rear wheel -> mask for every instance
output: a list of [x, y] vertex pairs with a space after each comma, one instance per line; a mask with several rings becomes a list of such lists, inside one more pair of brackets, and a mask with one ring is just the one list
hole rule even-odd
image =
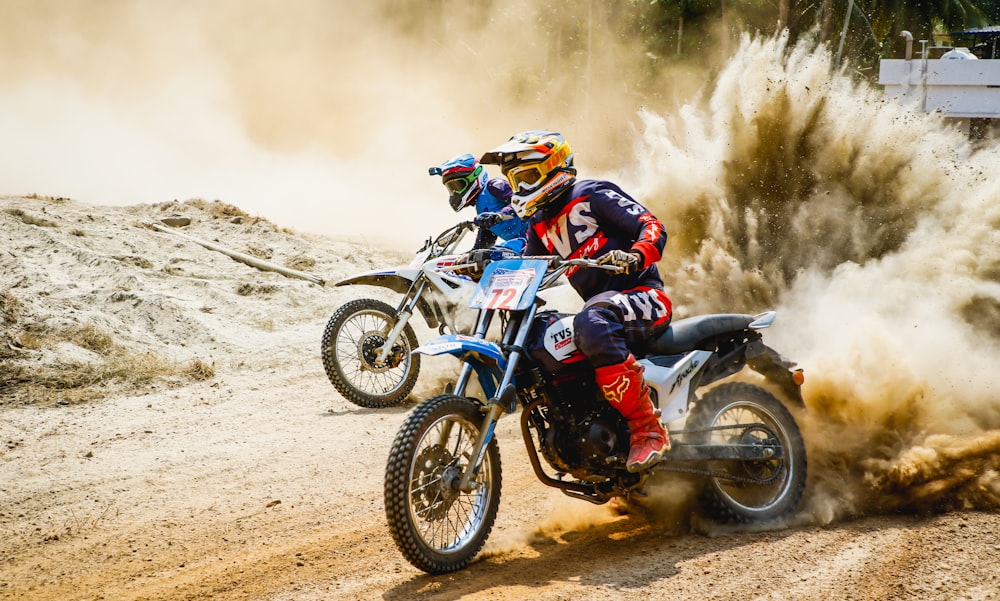
[[386, 336], [398, 320], [397, 311], [386, 303], [372, 299], [358, 299], [350, 301], [339, 308], [328, 321], [322, 338], [321, 355], [325, 372], [332, 385], [349, 401], [362, 407], [375, 408], [394, 406], [402, 403], [413, 389], [419, 374], [420, 357], [410, 353], [417, 345], [417, 339], [410, 325], [406, 324], [396, 343], [385, 358], [375, 353], [385, 342]]
[[495, 437], [488, 443], [481, 467], [474, 479], [472, 491], [463, 491], [458, 486], [469, 462], [483, 419], [480, 406], [467, 398], [451, 395], [441, 395], [427, 400], [416, 406], [399, 430], [392, 446], [386, 468], [384, 488], [385, 510], [390, 532], [398, 548], [412, 565], [430, 574], [441, 574], [465, 568], [484, 545], [494, 523], [499, 506], [501, 483], [500, 455]]
[[781, 449], [776, 458], [765, 460], [719, 460], [707, 462], [706, 467], [720, 476], [709, 476], [698, 498], [702, 508], [717, 521], [732, 523], [767, 523], [781, 519], [795, 510], [805, 490], [807, 465], [804, 442], [793, 416], [779, 400], [763, 388], [745, 383], [727, 383], [712, 389], [693, 408], [686, 429], [701, 432], [693, 435], [697, 442], [708, 443], [752, 444]]

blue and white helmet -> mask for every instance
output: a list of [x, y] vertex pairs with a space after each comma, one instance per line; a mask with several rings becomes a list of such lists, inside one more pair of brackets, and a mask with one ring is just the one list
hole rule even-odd
[[472, 154], [464, 154], [455, 157], [438, 166], [429, 168], [429, 175], [441, 175], [444, 186], [448, 189], [450, 206], [457, 212], [466, 207], [475, 204], [476, 200], [487, 184], [488, 175], [485, 169]]

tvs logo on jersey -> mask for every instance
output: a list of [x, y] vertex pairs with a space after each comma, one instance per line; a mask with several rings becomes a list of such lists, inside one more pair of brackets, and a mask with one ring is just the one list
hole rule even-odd
[[624, 322], [636, 321], [638, 315], [645, 321], [651, 320], [657, 323], [669, 318], [672, 312], [672, 304], [665, 292], [658, 289], [643, 287], [613, 295], [611, 301], [622, 307], [624, 312]]
[[569, 258], [574, 253], [574, 249], [583, 244], [597, 232], [598, 224], [591, 212], [590, 202], [585, 199], [589, 197], [582, 197], [570, 203], [554, 218], [536, 225], [536, 232], [545, 246], [562, 257]]

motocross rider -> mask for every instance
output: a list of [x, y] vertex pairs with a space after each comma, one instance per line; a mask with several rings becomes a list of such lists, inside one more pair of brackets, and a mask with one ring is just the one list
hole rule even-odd
[[[482, 271], [482, 260], [505, 258], [522, 254], [525, 245], [527, 223], [516, 215], [510, 204], [511, 190], [506, 178], [501, 177], [490, 179], [484, 166], [471, 154], [462, 154], [428, 170], [430, 175], [440, 175], [443, 183], [449, 193], [449, 204], [456, 213], [468, 206], [475, 206], [478, 215], [472, 220], [479, 229], [472, 251], [459, 261], [481, 262], [477, 271]], [[496, 245], [498, 238], [503, 241]]]
[[510, 202], [516, 214], [529, 222], [525, 255], [557, 255], [563, 258], [597, 258], [599, 263], [621, 267], [619, 274], [600, 269], [572, 268], [566, 274], [570, 283], [586, 303], [574, 319], [574, 342], [595, 369], [595, 379], [606, 400], [624, 416], [630, 428], [630, 450], [626, 465], [630, 472], [642, 471], [659, 461], [671, 449], [668, 435], [653, 407], [648, 387], [643, 380], [643, 369], [628, 347], [658, 335], [669, 326], [673, 305], [665, 292], [657, 266], [668, 237], [660, 220], [611, 181], [576, 179], [572, 150], [559, 133], [548, 131], [528, 131], [516, 134], [505, 143], [483, 155], [481, 163], [499, 165], [514, 191]]

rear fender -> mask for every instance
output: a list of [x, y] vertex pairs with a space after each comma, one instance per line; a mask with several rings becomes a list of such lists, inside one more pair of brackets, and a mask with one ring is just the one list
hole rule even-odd
[[746, 354], [747, 364], [750, 368], [764, 376], [766, 380], [774, 385], [792, 402], [799, 407], [805, 406], [801, 391], [802, 369], [795, 369], [796, 363], [786, 358], [776, 351], [758, 340], [748, 345]]
[[[363, 273], [343, 279], [335, 283], [334, 286], [363, 285], [377, 286], [389, 289], [400, 294], [406, 294], [419, 274], [419, 269], [401, 268], [392, 270], [376, 270]], [[432, 307], [423, 297], [417, 300], [417, 307], [428, 326], [433, 329], [438, 327], [440, 323]]]

